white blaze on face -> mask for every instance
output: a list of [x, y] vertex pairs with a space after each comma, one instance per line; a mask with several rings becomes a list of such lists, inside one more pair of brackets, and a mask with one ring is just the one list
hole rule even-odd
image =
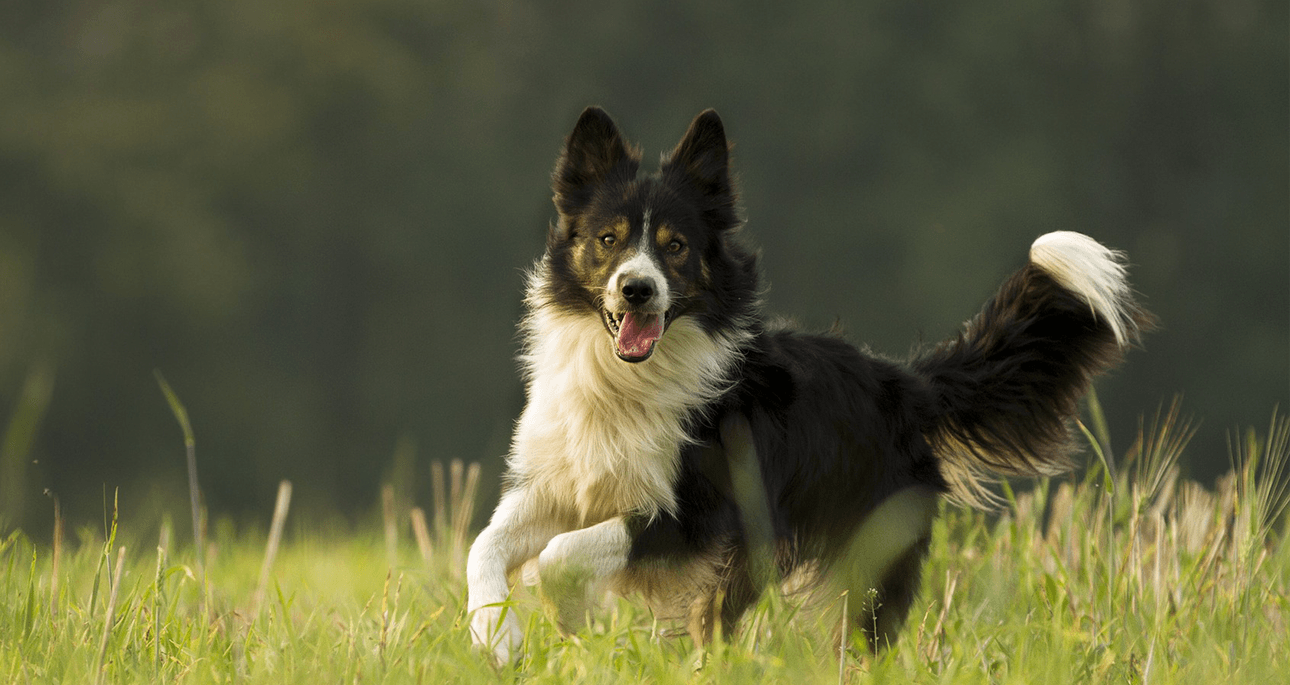
[[610, 310], [621, 313], [628, 309], [629, 305], [622, 293], [622, 286], [630, 279], [643, 279], [649, 281], [654, 291], [654, 296], [645, 306], [641, 307], [641, 311], [660, 314], [666, 311], [670, 305], [670, 294], [667, 281], [662, 269], [655, 258], [653, 249], [653, 230], [650, 224], [651, 216], [650, 210], [646, 209], [643, 216], [641, 236], [634, 250], [609, 279], [605, 300]]
[[[649, 357], [665, 326], [664, 316], [671, 304], [670, 292], [665, 274], [655, 258], [653, 247], [653, 229], [650, 224], [651, 215], [648, 209], [643, 214], [641, 236], [636, 246], [609, 279], [606, 286], [605, 303], [608, 310], [617, 317], [616, 345], [619, 356], [630, 361], [637, 361]], [[644, 281], [654, 293], [646, 303], [632, 305], [623, 294], [623, 286], [632, 281]]]

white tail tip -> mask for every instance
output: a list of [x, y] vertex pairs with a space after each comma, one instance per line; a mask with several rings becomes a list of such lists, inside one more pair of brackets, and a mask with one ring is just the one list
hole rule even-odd
[[1076, 232], [1058, 231], [1039, 236], [1030, 247], [1030, 262], [1053, 277], [1060, 285], [1084, 298], [1096, 315], [1102, 318], [1111, 328], [1118, 344], [1122, 346], [1138, 337], [1138, 327], [1134, 315], [1136, 309], [1126, 277], [1125, 256], [1123, 252], [1109, 249], [1088, 236]]

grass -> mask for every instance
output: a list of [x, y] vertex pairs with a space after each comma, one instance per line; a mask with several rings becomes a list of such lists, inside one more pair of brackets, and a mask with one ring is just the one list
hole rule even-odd
[[[462, 570], [472, 477], [456, 465], [449, 490], [439, 468], [433, 517], [386, 494], [387, 524], [359, 534], [328, 533], [297, 522], [280, 531], [287, 509], [280, 496], [273, 535], [238, 530], [226, 520], [215, 525], [200, 565], [192, 547], [175, 543], [171, 525], [109, 521], [103, 530], [81, 529], [68, 542], [33, 541], [17, 530], [0, 537], [0, 683], [126, 683], [579, 682], [699, 682], [1146, 683], [1281, 682], [1290, 664], [1290, 545], [1285, 545], [1289, 420], [1275, 417], [1268, 432], [1233, 435], [1233, 471], [1211, 490], [1178, 478], [1177, 460], [1192, 430], [1174, 406], [1144, 424], [1136, 445], [1115, 461], [1105, 453], [1082, 478], [1042, 480], [1024, 493], [1004, 487], [1005, 510], [996, 516], [947, 506], [937, 521], [922, 594], [897, 645], [874, 658], [853, 647], [840, 656], [824, 611], [772, 593], [762, 600], [733, 637], [704, 651], [669, 631], [638, 604], [616, 599], [576, 636], [561, 636], [529, 595], [520, 591], [513, 603], [529, 623], [525, 661], [498, 671], [470, 649], [464, 613]], [[1092, 442], [1099, 451], [1109, 444], [1103, 434]]]

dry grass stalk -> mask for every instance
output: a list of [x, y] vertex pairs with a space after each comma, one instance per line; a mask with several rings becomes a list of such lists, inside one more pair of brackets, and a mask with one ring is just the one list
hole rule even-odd
[[410, 512], [410, 516], [415, 540], [423, 560], [427, 567], [431, 566], [433, 555], [433, 550], [429, 531], [424, 510], [419, 507], [413, 507]]
[[432, 484], [434, 505], [434, 518], [433, 522], [436, 533], [440, 535], [447, 525], [447, 501], [444, 471], [442, 462], [435, 460], [431, 465]]
[[383, 666], [385, 664], [385, 655], [387, 640], [391, 617], [389, 607], [389, 589], [392, 572], [392, 567], [387, 570], [387, 575], [383, 587], [381, 605], [381, 626], [378, 643], [378, 654]]
[[382, 488], [382, 507], [387, 563], [390, 568], [397, 566], [398, 558], [397, 559], [398, 532], [395, 489], [392, 484], [386, 483]]
[[463, 484], [464, 469], [464, 465], [461, 459], [453, 459], [449, 465], [450, 484], [449, 499], [449, 511], [452, 518], [452, 523], [455, 530], [456, 506], [461, 500]]
[[460, 577], [464, 570], [465, 553], [467, 536], [473, 516], [480, 475], [480, 466], [478, 462], [472, 462], [467, 470], [464, 482], [459, 485], [462, 466], [460, 460], [454, 460], [452, 467], [454, 498], [452, 504], [453, 519], [452, 524], [453, 533], [451, 545], [452, 555], [452, 567], [454, 576]]
[[[459, 578], [463, 571], [467, 540], [474, 515], [481, 472], [480, 464], [474, 461], [468, 465], [459, 459], [453, 459], [446, 470], [440, 461], [431, 462], [431, 470], [434, 520], [428, 522], [425, 510], [413, 506], [408, 512], [418, 550], [425, 564], [432, 564], [435, 546], [447, 550], [452, 576]], [[382, 507], [387, 558], [390, 568], [397, 566], [398, 528], [402, 507], [399, 502], [395, 486], [388, 483], [382, 487]]]
[[460, 578], [463, 572], [467, 540], [474, 514], [480, 480], [481, 468], [477, 461], [466, 465], [461, 459], [454, 459], [449, 464], [446, 478], [443, 462], [433, 461], [431, 467], [434, 514], [433, 528], [427, 525], [425, 513], [419, 509], [413, 509], [411, 515], [418, 546], [425, 561], [429, 563], [433, 554], [433, 547], [447, 548], [450, 569], [455, 578]]
[[1167, 410], [1158, 409], [1152, 420], [1148, 431], [1144, 421], [1140, 420], [1137, 439], [1129, 451], [1129, 459], [1136, 457], [1136, 468], [1130, 479], [1142, 489], [1140, 500], [1135, 501], [1135, 505], [1152, 504], [1173, 488], [1171, 480], [1176, 477], [1176, 467], [1184, 450], [1198, 429], [1190, 417], [1181, 417], [1181, 397], [1175, 396]]
[[258, 615], [261, 606], [266, 592], [270, 574], [281, 540], [283, 529], [289, 508], [292, 491], [291, 481], [283, 480], [279, 485], [270, 532], [254, 598], [252, 616]]

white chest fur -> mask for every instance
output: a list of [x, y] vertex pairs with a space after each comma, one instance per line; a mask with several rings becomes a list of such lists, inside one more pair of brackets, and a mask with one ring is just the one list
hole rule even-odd
[[528, 400], [515, 432], [510, 461], [512, 476], [557, 510], [573, 517], [584, 526], [624, 513], [637, 512], [652, 516], [676, 508], [673, 489], [677, 473], [679, 449], [688, 441], [686, 422], [692, 411], [721, 394], [728, 386], [727, 375], [738, 355], [738, 340], [707, 335], [694, 320], [682, 316], [672, 324], [649, 360], [634, 365], [620, 360], [613, 354], [611, 341], [597, 317], [553, 313], [538, 307], [526, 320], [527, 348], [522, 358], [528, 374]]

